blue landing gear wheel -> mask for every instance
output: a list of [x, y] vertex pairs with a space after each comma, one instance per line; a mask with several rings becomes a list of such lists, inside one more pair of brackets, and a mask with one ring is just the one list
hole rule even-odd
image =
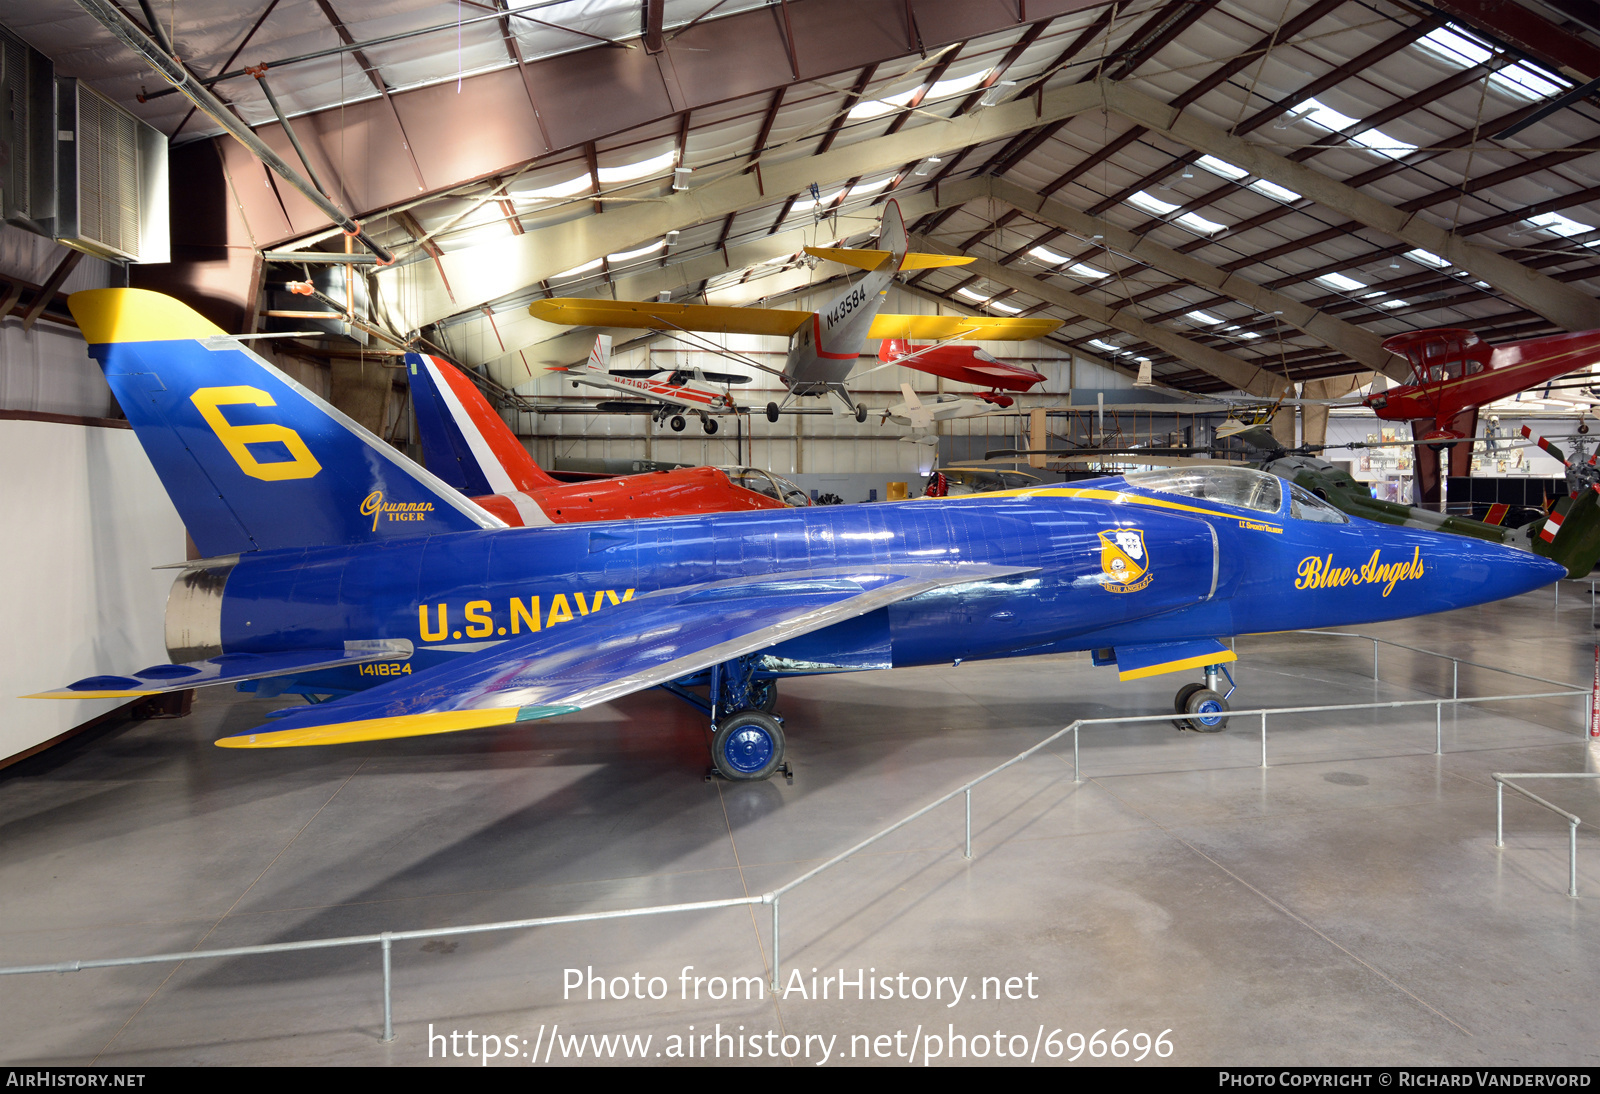
[[717, 773], [731, 781], [754, 781], [768, 778], [784, 766], [785, 740], [781, 726], [773, 716], [759, 710], [745, 709], [724, 718], [715, 732], [712, 743], [712, 759]]
[[1228, 720], [1226, 713], [1229, 708], [1226, 700], [1215, 691], [1202, 686], [1189, 693], [1184, 704], [1183, 712], [1189, 716], [1184, 720], [1186, 728], [1196, 732], [1209, 733], [1219, 732], [1227, 728]]
[[774, 711], [778, 698], [778, 688], [777, 681], [773, 679], [765, 679], [752, 682], [750, 686], [750, 698], [755, 708], [769, 714]]

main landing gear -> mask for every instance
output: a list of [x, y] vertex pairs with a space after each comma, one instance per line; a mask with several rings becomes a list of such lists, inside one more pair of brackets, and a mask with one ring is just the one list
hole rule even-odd
[[[1205, 683], [1189, 683], [1179, 689], [1174, 699], [1175, 713], [1188, 716], [1173, 720], [1177, 729], [1206, 733], [1221, 732], [1228, 724], [1227, 712], [1229, 708], [1227, 700], [1236, 688], [1225, 665], [1205, 665]], [[1225, 693], [1220, 690], [1219, 673], [1227, 678], [1229, 686]]]
[[708, 669], [709, 703], [677, 681], [662, 687], [710, 715], [712, 769], [706, 779], [719, 776], [730, 781], [758, 781], [780, 773], [792, 785], [794, 772], [785, 760], [786, 743], [781, 718], [773, 713], [779, 696], [776, 680], [753, 678], [761, 657], [753, 654]]

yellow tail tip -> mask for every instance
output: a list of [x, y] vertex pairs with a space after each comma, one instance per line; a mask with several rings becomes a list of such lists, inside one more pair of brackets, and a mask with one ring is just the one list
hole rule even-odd
[[183, 303], [169, 296], [148, 290], [128, 288], [82, 290], [70, 295], [68, 305], [86, 341], [91, 345], [127, 342], [162, 341], [214, 337], [227, 333]]

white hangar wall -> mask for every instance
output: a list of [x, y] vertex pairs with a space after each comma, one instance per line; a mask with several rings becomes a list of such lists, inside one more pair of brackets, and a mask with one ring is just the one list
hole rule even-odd
[[[82, 421], [107, 418], [115, 412], [110, 390], [76, 329], [40, 320], [26, 333], [15, 315], [0, 322], [0, 500], [0, 599], [7, 625], [0, 665], [0, 763], [118, 706], [121, 700], [28, 700], [18, 696], [58, 687], [90, 675], [134, 670], [167, 660], [163, 637], [164, 606], [174, 571], [151, 568], [185, 559], [185, 530], [132, 430]], [[64, 252], [57, 244], [9, 226], [0, 226], [0, 270], [36, 284], [44, 283]], [[109, 285], [110, 265], [85, 257], [67, 279], [63, 292]]]

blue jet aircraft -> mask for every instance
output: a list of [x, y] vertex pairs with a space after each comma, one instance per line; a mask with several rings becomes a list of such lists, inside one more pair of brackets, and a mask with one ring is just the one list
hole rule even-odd
[[256, 681], [261, 690], [338, 698], [266, 713], [261, 726], [215, 742], [232, 749], [331, 744], [511, 725], [562, 715], [654, 686], [699, 699], [687, 686], [708, 684], [714, 767], [729, 779], [765, 779], [784, 763], [784, 733], [772, 709], [780, 677], [1089, 650], [1128, 679], [1201, 668], [1211, 686], [1188, 684], [1175, 704], [1190, 729], [1221, 729], [1227, 705], [1214, 686], [1232, 635], [1364, 623], [1454, 609], [1527, 592], [1562, 577], [1558, 563], [1481, 541], [1351, 519], [1298, 487], [1265, 473], [1235, 467], [1148, 472], [1074, 484], [893, 504], [784, 509], [553, 527], [509, 528], [184, 306], [151, 291], [106, 288], [73, 294], [70, 307], [204, 559], [187, 564], [175, 582], [166, 613], [170, 664], [79, 681], [52, 696], [134, 696], [210, 684]]

